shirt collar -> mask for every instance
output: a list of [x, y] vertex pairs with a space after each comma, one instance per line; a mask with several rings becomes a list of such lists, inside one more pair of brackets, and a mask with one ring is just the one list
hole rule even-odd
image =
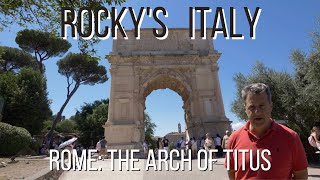
[[[258, 138], [259, 139], [263, 138], [264, 137], [270, 133], [270, 132], [275, 131], [276, 131], [278, 127], [277, 126], [273, 119], [271, 119], [271, 126], [265, 133], [262, 137]], [[255, 136], [254, 134], [249, 131], [250, 121], [251, 120], [248, 120], [245, 125], [244, 127], [244, 131], [245, 130], [249, 133]]]
[[[250, 120], [246, 120], [248, 121], [245, 123], [244, 129], [248, 131], [249, 129], [250, 124]], [[276, 127], [273, 119], [271, 119], [271, 125], [270, 129], [272, 130], [276, 130]]]

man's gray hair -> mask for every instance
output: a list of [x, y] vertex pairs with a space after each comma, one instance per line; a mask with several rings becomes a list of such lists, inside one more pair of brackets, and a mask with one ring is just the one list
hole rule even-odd
[[271, 94], [271, 90], [270, 90], [269, 86], [265, 85], [267, 84], [261, 83], [254, 83], [252, 84], [251, 84], [243, 88], [242, 92], [241, 90], [242, 97], [245, 103], [246, 101], [246, 97], [247, 99], [248, 94], [259, 94], [266, 93], [267, 95], [268, 100], [271, 104], [272, 101], [271, 98], [272, 98]]

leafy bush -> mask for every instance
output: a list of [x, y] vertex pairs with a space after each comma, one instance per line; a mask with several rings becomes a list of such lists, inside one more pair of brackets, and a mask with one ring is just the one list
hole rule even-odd
[[51, 112], [49, 105], [49, 101], [47, 95], [46, 84], [46, 80], [40, 72], [27, 68], [29, 69], [23, 69], [17, 74], [9, 72], [0, 74], [0, 96], [3, 97], [5, 102], [2, 113], [3, 116], [1, 121], [8, 124], [25, 128], [33, 135], [38, 134], [42, 129], [42, 125], [44, 120], [49, 119]]
[[49, 120], [47, 120], [43, 122], [43, 130], [41, 131], [48, 130], [52, 127], [53, 121]]
[[17, 153], [21, 150], [28, 147], [30, 144], [32, 140], [30, 133], [24, 128], [14, 126], [4, 123], [0, 122], [0, 155], [8, 156], [13, 155]]
[[72, 133], [76, 132], [76, 123], [72, 120], [64, 120], [60, 122], [59, 122], [56, 127], [56, 130], [61, 133]]

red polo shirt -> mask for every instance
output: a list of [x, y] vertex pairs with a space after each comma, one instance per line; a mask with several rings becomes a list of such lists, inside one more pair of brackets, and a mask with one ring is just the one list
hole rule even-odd
[[[277, 123], [272, 120], [271, 127], [260, 139], [249, 131], [250, 120], [249, 122], [248, 120], [244, 127], [232, 133], [228, 142], [228, 149], [237, 150], [241, 149], [246, 150], [252, 150], [251, 159], [251, 164], [250, 161], [250, 153], [245, 153], [245, 170], [242, 170], [242, 153], [238, 152], [238, 156], [237, 160], [238, 168], [235, 173], [235, 178], [238, 179], [292, 179], [292, 175], [293, 171], [297, 171], [305, 169], [309, 166], [308, 165], [305, 151], [297, 133], [286, 127]], [[235, 153], [230, 153], [230, 169], [235, 171]], [[267, 160], [261, 157], [261, 150], [267, 149], [270, 151], [271, 155], [264, 153], [264, 156]], [[266, 167], [268, 167], [268, 161], [271, 163], [271, 168], [267, 171], [262, 170], [262, 164]], [[259, 158], [260, 169], [254, 171], [249, 167], [257, 168], [257, 158]], [[227, 159], [226, 157], [225, 167], [227, 167]], [[259, 154], [257, 154], [257, 150], [260, 150]]]

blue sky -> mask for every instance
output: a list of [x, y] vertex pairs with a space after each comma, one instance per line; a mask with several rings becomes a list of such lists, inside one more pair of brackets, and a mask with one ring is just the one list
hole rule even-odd
[[[142, 7], [149, 7], [154, 8], [158, 6], [164, 7], [168, 12], [168, 18], [160, 17], [168, 28], [189, 28], [189, 7], [209, 7], [214, 11], [207, 14], [207, 28], [212, 27], [216, 7], [221, 7], [225, 10], [228, 28], [230, 25], [229, 8], [233, 6], [236, 10], [236, 25], [237, 33], [241, 33], [245, 36], [245, 40], [227, 40], [221, 35], [213, 41], [215, 49], [222, 53], [221, 57], [218, 62], [220, 67], [219, 74], [226, 116], [237, 125], [241, 124], [237, 117], [232, 113], [230, 107], [232, 102], [235, 97], [235, 84], [232, 78], [234, 74], [240, 72], [247, 75], [257, 60], [261, 60], [264, 64], [277, 70], [281, 70], [292, 72], [293, 68], [289, 58], [290, 52], [294, 49], [301, 49], [307, 52], [310, 51], [311, 44], [310, 33], [315, 30], [317, 19], [320, 19], [320, 1], [316, 0], [303, 1], [301, 0], [284, 0], [280, 1], [270, 0], [218, 0], [214, 1], [210, 0], [203, 0], [199, 1], [191, 0], [156, 0], [145, 0], [135, 1], [129, 0], [121, 6], [132, 7], [137, 11]], [[146, 109], [157, 126], [156, 135], [164, 135], [169, 132], [177, 131], [177, 125], [180, 121], [184, 129], [184, 124], [182, 104], [183, 104], [181, 97], [176, 93], [167, 89], [165, 90], [156, 90], [149, 95], [146, 100]], [[59, 58], [53, 58], [45, 61], [47, 82], [49, 97], [52, 102], [51, 107], [54, 113], [56, 113], [66, 98], [66, 78], [60, 75], [57, 71], [56, 62]], [[80, 87], [67, 106], [64, 112], [65, 117], [69, 117], [86, 102], [107, 98], [110, 96], [110, 80], [105, 83], [93, 86], [84, 86]], [[256, 30], [256, 39], [252, 41], [249, 37], [249, 25], [247, 21], [243, 7], [248, 7], [252, 11], [259, 6], [262, 10]], [[16, 32], [20, 30], [17, 26], [13, 25], [10, 29], [0, 32], [0, 45], [5, 46], [18, 47], [15, 41]], [[102, 41], [97, 47], [99, 56], [103, 57], [111, 51], [112, 45], [112, 39]], [[142, 28], [158, 27], [152, 18], [145, 18], [142, 23]], [[133, 29], [133, 24], [127, 14], [122, 23], [126, 29]], [[78, 52], [77, 47], [76, 40], [69, 39], [73, 46], [68, 52]], [[110, 64], [104, 59], [100, 62], [109, 70]], [[197, 19], [196, 27], [199, 27], [199, 19]], [[108, 78], [110, 74], [108, 70]]]

